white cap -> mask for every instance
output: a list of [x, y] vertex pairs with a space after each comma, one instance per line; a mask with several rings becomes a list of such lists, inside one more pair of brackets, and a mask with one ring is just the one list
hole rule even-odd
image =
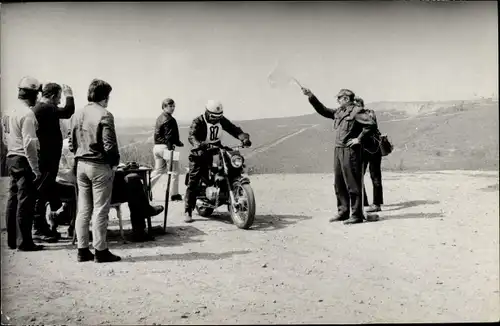
[[18, 85], [18, 88], [22, 89], [33, 90], [40, 90], [40, 86], [41, 86], [40, 82], [35, 78], [28, 76], [24, 76], [20, 81]]

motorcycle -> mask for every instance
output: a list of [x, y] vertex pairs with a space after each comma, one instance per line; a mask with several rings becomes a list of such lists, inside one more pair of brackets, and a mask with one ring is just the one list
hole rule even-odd
[[252, 225], [254, 221], [256, 209], [255, 198], [249, 179], [244, 173], [245, 166], [243, 157], [238, 150], [245, 147], [240, 145], [240, 146], [227, 147], [220, 144], [211, 144], [208, 150], [211, 155], [213, 152], [213, 163], [209, 170], [207, 175], [202, 176], [198, 188], [198, 193], [195, 208], [198, 214], [203, 217], [210, 217], [214, 211], [221, 206], [227, 205], [232, 221], [238, 228], [245, 229], [249, 229]]

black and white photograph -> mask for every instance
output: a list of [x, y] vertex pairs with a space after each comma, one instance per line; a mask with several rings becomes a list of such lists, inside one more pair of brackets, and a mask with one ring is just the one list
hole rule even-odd
[[0, 3], [0, 187], [1, 325], [166, 325], [355, 324], [500, 322], [499, 66], [497, 1], [394, 1], [261, 1], [65, 2], [7, 1]]

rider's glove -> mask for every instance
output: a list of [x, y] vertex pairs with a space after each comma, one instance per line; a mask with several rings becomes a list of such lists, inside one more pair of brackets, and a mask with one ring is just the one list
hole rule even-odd
[[245, 138], [242, 142], [243, 146], [248, 147], [249, 147], [253, 144], [252, 143], [249, 138]]

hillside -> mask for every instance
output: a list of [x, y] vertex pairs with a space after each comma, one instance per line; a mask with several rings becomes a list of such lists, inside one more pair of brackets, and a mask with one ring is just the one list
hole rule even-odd
[[[441, 104], [432, 105], [433, 112], [427, 109], [432, 106], [420, 106], [421, 113], [412, 116], [401, 111], [382, 111], [377, 114], [381, 131], [388, 134], [395, 147], [394, 152], [383, 160], [383, 169], [400, 171], [411, 170], [474, 169], [498, 170], [498, 102], [484, 101], [466, 101], [448, 102], [448, 106]], [[243, 150], [250, 173], [328, 173], [332, 171], [333, 161], [333, 146], [334, 134], [331, 120], [324, 119], [315, 113], [298, 117], [293, 117], [245, 121], [237, 122], [244, 130], [250, 133], [254, 144], [252, 148]], [[126, 160], [137, 160], [152, 165], [151, 140], [147, 142], [131, 146], [122, 151]], [[133, 135], [122, 132], [120, 136], [122, 145], [146, 140], [152, 133]], [[181, 153], [181, 166], [187, 166], [188, 147], [178, 149]], [[187, 144], [188, 129], [182, 128], [181, 139]], [[227, 144], [238, 142], [225, 135]]]

